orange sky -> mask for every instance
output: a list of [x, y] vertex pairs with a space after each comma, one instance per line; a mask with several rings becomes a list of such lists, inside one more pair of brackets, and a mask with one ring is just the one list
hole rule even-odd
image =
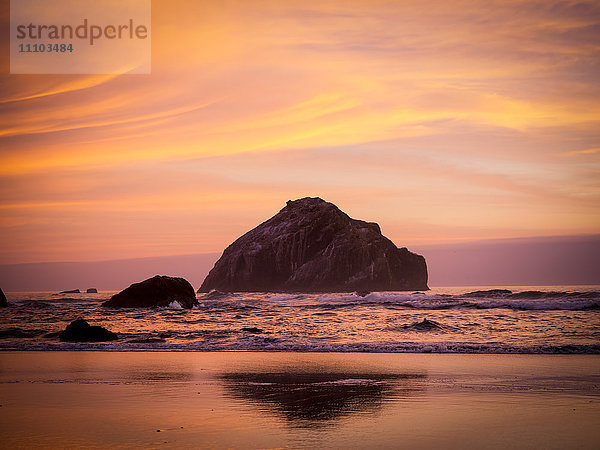
[[[277, 212], [288, 199], [317, 195], [335, 203], [353, 217], [379, 222], [384, 233], [400, 246], [491, 238], [600, 233], [600, 5], [596, 2], [498, 1], [395, 1], [210, 1], [156, 0], [152, 2], [152, 75], [9, 75], [8, 42], [4, 40], [0, 94], [0, 263], [94, 260], [222, 251], [236, 237]], [[2, 0], [2, 29], [8, 28], [8, 0]]]

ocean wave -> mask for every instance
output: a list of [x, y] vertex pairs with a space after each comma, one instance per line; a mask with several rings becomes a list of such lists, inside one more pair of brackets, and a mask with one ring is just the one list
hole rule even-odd
[[[589, 310], [600, 309], [600, 291], [585, 292], [539, 291], [535, 290], [516, 292], [505, 289], [490, 289], [492, 290], [473, 291], [455, 295], [445, 294], [432, 294], [420, 292], [405, 293], [401, 292], [372, 292], [362, 297], [353, 293], [349, 294], [245, 294], [241, 293], [231, 294], [216, 292], [198, 296], [200, 304], [193, 309], [209, 310], [214, 313], [221, 312], [240, 312], [279, 307], [291, 307], [332, 311], [357, 307], [374, 308], [430, 310], [438, 310], [464, 308], [483, 309], [541, 310]], [[76, 303], [76, 299], [64, 299], [48, 300], [34, 300], [18, 301], [14, 304], [34, 308], [47, 308], [66, 300], [69, 303]], [[98, 300], [91, 300], [78, 300], [80, 305], [94, 305]], [[177, 302], [173, 302], [165, 309], [179, 310]]]
[[[543, 311], [563, 310], [567, 311], [588, 310], [593, 310], [600, 309], [600, 299], [582, 300], [562, 299], [543, 301], [525, 300], [521, 301], [493, 299], [494, 300], [465, 301], [467, 300], [453, 300], [442, 302], [429, 302], [425, 301], [417, 302], [396, 302], [390, 301], [379, 303], [387, 308], [392, 309], [439, 310], [466, 308], [464, 309], [501, 309], [520, 310]], [[333, 304], [329, 305], [319, 305], [314, 308], [334, 310], [345, 308], [351, 308], [357, 306], [356, 304]], [[368, 302], [360, 305], [363, 306], [369, 306]]]
[[501, 297], [513, 294], [513, 292], [507, 289], [492, 289], [490, 290], [481, 290], [469, 292], [462, 295], [462, 296], [467, 297], [479, 297], [477, 298], [486, 297]]
[[317, 303], [303, 306], [332, 310], [357, 306], [384, 306], [390, 308], [430, 310], [437, 310], [461, 308], [490, 309], [535, 310], [587, 310], [600, 309], [600, 292], [556, 292], [526, 291], [514, 293], [509, 290], [475, 291], [452, 296], [445, 294], [432, 295], [419, 293], [372, 293], [360, 299], [355, 296], [341, 296], [337, 297], [325, 296], [316, 299]]
[[42, 335], [47, 332], [45, 330], [29, 329], [25, 329], [17, 327], [10, 327], [12, 328], [0, 329], [0, 339], [11, 339], [15, 338], [19, 339], [24, 338], [31, 338], [36, 337]]
[[209, 292], [201, 295], [198, 299], [205, 300], [213, 300], [217, 299], [218, 300], [226, 298], [230, 296], [230, 294], [213, 289]]
[[452, 330], [453, 328], [435, 321], [424, 318], [423, 320], [409, 324], [387, 328], [388, 331], [413, 331], [422, 332], [439, 331]]
[[163, 338], [157, 337], [147, 337], [149, 338], [132, 339], [128, 341], [127, 342], [127, 343], [134, 344], [151, 344], [164, 343], [167, 341]]
[[12, 301], [11, 304], [12, 307], [20, 307], [40, 309], [51, 308], [55, 307], [56, 305], [49, 302], [44, 301], [28, 300], [23, 300], [19, 301]]
[[600, 309], [600, 300], [574, 301], [562, 298], [554, 300], [543, 300], [537, 301], [533, 300], [513, 301], [508, 301], [494, 300], [486, 302], [476, 302], [471, 306], [481, 309], [500, 309], [498, 308], [517, 310], [543, 311], [560, 310], [569, 310], [571, 311]]
[[397, 342], [375, 343], [368, 342], [354, 343], [318, 343], [292, 342], [270, 338], [259, 339], [255, 335], [253, 338], [239, 342], [228, 341], [219, 343], [210, 341], [183, 343], [158, 342], [126, 341], [103, 343], [67, 343], [45, 342], [18, 343], [0, 341], [0, 350], [71, 351], [87, 351], [94, 350], [127, 352], [132, 351], [195, 351], [200, 352], [223, 351], [299, 352], [324, 353], [334, 352], [347, 353], [449, 353], [472, 354], [600, 354], [600, 344], [529, 345], [516, 345], [489, 343], [449, 342]]
[[[600, 310], [600, 295], [598, 287], [576, 289], [565, 286], [553, 288], [541, 287], [479, 290], [454, 288], [425, 292], [370, 292], [362, 297], [353, 293], [313, 294], [239, 293], [214, 293], [210, 299], [198, 294], [203, 305], [191, 310], [180, 310], [175, 303], [165, 308], [139, 309], [106, 309], [96, 300], [67, 301], [63, 304], [48, 301], [50, 294], [24, 293], [7, 308], [0, 309], [0, 349], [13, 350], [202, 351], [392, 352], [475, 353], [600, 353], [600, 331], [598, 325]], [[101, 324], [119, 335], [119, 340], [106, 343], [61, 343], [57, 333], [79, 316]]]

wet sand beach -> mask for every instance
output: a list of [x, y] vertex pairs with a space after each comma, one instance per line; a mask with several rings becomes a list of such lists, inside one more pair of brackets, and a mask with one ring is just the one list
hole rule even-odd
[[600, 355], [511, 355], [421, 354], [198, 352], [56, 352], [0, 352], [0, 433], [4, 448], [125, 447], [150, 448], [437, 448], [596, 448], [600, 438]]

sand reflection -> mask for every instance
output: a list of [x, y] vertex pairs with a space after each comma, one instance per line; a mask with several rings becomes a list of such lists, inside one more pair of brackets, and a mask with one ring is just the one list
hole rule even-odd
[[170, 371], [166, 370], [162, 371], [155, 371], [138, 370], [134, 371], [129, 371], [126, 376], [125, 379], [131, 382], [148, 383], [177, 382], [188, 382], [194, 379], [192, 372], [187, 372], [174, 370]]
[[256, 408], [277, 414], [285, 418], [289, 425], [296, 427], [320, 427], [333, 424], [337, 419], [356, 413], [366, 413], [379, 411], [386, 402], [416, 395], [424, 390], [423, 383], [426, 376], [422, 374], [365, 373], [349, 372], [320, 372], [236, 372], [224, 374], [220, 377], [224, 385], [228, 397], [240, 400]]

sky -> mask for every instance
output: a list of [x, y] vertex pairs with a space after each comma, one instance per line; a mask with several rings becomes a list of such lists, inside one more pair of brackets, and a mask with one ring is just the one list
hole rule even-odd
[[[0, 264], [58, 261], [91, 261], [221, 252], [233, 240], [280, 210], [288, 199], [317, 196], [333, 202], [352, 217], [380, 223], [383, 233], [400, 246], [421, 246], [497, 239], [600, 234], [600, 3], [580, 1], [284, 1], [236, 1], [156, 0], [152, 2], [152, 73], [148, 75], [9, 75], [8, 40], [3, 37], [0, 84]], [[2, 0], [1, 23], [6, 38], [9, 21], [8, 1]]]

